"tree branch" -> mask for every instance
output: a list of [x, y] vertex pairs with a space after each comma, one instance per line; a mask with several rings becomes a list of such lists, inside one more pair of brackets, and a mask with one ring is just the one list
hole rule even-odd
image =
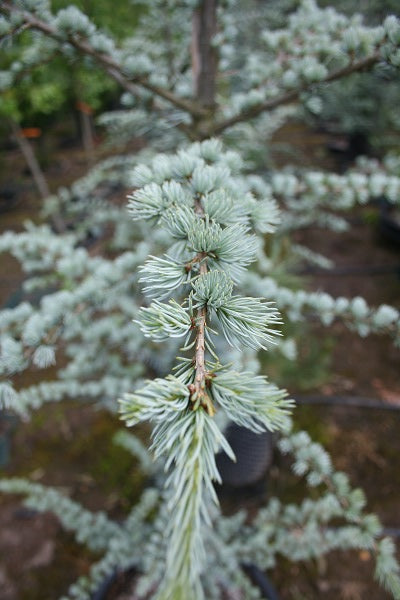
[[[317, 84], [313, 83], [304, 86], [296, 90], [293, 90], [271, 99], [265, 102], [242, 111], [235, 115], [225, 120], [218, 122], [212, 127], [208, 133], [209, 136], [221, 134], [222, 132], [238, 123], [252, 119], [267, 111], [271, 110], [285, 104], [298, 101], [300, 94]], [[373, 54], [350, 64], [329, 74], [326, 78], [318, 83], [318, 85], [335, 81], [343, 77], [359, 71], [373, 67], [380, 59], [380, 54], [378, 51]]]
[[[136, 86], [140, 86], [150, 91], [155, 95], [166, 100], [175, 106], [197, 118], [205, 117], [206, 111], [199, 106], [194, 102], [188, 101], [177, 96], [169, 90], [153, 84], [143, 77], [136, 77], [131, 79], [124, 74], [120, 65], [110, 56], [97, 51], [85, 40], [70, 36], [67, 41], [76, 49], [82, 53], [95, 59], [111, 77], [121, 85], [125, 90], [134, 95], [138, 95], [138, 90]], [[1, 2], [0, 6], [6, 13], [19, 12], [22, 16], [25, 22], [29, 27], [40, 31], [46, 35], [61, 42], [61, 38], [56, 28], [31, 14], [25, 11], [20, 11], [14, 7], [5, 2]]]

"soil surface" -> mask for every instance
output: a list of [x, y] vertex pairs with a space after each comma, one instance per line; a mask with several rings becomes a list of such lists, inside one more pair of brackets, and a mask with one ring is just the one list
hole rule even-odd
[[[129, 454], [112, 444], [112, 438], [120, 423], [84, 404], [64, 403], [40, 409], [29, 423], [2, 423], [2, 431], [11, 428], [11, 459], [1, 472], [7, 476], [28, 476], [36, 482], [55, 485], [92, 510], [106, 509], [113, 518], [122, 518], [137, 499], [145, 483]], [[400, 531], [400, 477], [398, 457], [400, 453], [400, 411], [349, 408], [344, 406], [299, 406], [294, 413], [297, 426], [306, 429], [331, 452], [336, 467], [349, 473], [353, 484], [365, 489], [369, 509], [378, 513], [385, 527]], [[24, 508], [20, 499], [1, 496], [0, 504], [0, 600], [56, 600], [78, 576], [86, 573], [96, 558], [75, 542], [70, 534], [65, 533], [52, 515], [42, 515]], [[287, 383], [290, 393], [366, 397], [388, 402], [400, 407], [399, 350], [384, 336], [371, 336], [362, 340], [339, 323], [329, 328], [310, 322], [300, 348], [300, 357], [294, 374], [288, 372]], [[368, 552], [333, 553], [312, 564], [282, 564], [270, 575], [283, 600], [383, 600], [390, 597], [373, 582], [373, 561]], [[337, 267], [400, 266], [400, 248], [386, 244], [377, 234], [377, 208], [368, 206], [368, 214], [354, 211], [349, 232], [340, 234], [312, 229], [296, 232], [296, 241], [332, 259]], [[305, 281], [308, 289], [326, 291], [335, 296], [363, 296], [372, 305], [384, 303], [400, 306], [399, 271], [373, 275], [360, 269], [356, 275], [352, 273], [338, 275], [316, 272], [307, 275]], [[24, 218], [37, 219], [40, 203], [16, 149], [5, 152], [5, 162], [0, 174], [0, 185], [10, 185], [9, 172], [13, 173], [12, 183], [18, 187], [18, 202], [6, 212], [0, 213], [0, 232], [9, 229], [20, 230]], [[301, 501], [302, 487], [292, 475], [286, 461], [277, 457], [268, 476], [258, 489], [222, 496], [223, 510], [231, 512], [244, 505], [252, 512], [268, 497], [275, 495], [294, 501]], [[86, 159], [79, 147], [73, 145], [69, 150], [55, 148], [46, 170], [52, 189], [72, 181], [86, 171]], [[1, 256], [0, 305], [19, 288], [22, 276], [16, 262], [8, 257]], [[132, 579], [120, 578], [104, 600], [131, 599]], [[318, 133], [317, 139], [310, 136], [309, 151], [315, 150], [322, 164], [331, 166], [332, 161], [325, 149], [326, 139]], [[296, 132], [304, 145], [304, 130]]]

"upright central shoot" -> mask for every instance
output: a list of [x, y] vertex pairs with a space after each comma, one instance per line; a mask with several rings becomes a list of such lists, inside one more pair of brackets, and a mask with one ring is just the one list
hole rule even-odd
[[[205, 351], [206, 343], [205, 336], [207, 320], [207, 305], [198, 306], [198, 311], [197, 320], [194, 324], [197, 329], [195, 348], [195, 372], [194, 383], [189, 384], [190, 397], [193, 411], [202, 406], [210, 416], [214, 416], [215, 410], [211, 400], [206, 390], [207, 375], [205, 360]], [[186, 268], [189, 274], [191, 272], [195, 263], [199, 263], [199, 275], [201, 279], [208, 273], [207, 262], [208, 255], [206, 251], [199, 251], [192, 261], [187, 264]], [[200, 219], [205, 219], [205, 214], [201, 200], [201, 194], [196, 194], [194, 200], [194, 210]]]
[[[205, 362], [205, 336], [207, 316], [207, 307], [204, 305], [198, 308], [198, 316], [196, 325], [197, 331], [195, 361], [195, 374], [194, 383], [189, 384], [189, 390], [191, 394], [190, 399], [193, 404], [193, 411], [202, 406], [210, 416], [214, 416], [215, 410], [206, 390], [207, 374]], [[207, 274], [207, 253], [203, 252], [197, 254], [200, 263], [199, 274], [202, 277]]]
[[246, 268], [255, 258], [260, 242], [254, 232], [272, 232], [277, 222], [277, 210], [273, 199], [255, 199], [246, 178], [233, 171], [238, 169], [239, 158], [231, 152], [223, 152], [220, 142], [209, 140], [192, 146], [175, 156], [160, 155], [148, 166], [138, 167], [133, 176], [138, 188], [130, 198], [129, 211], [134, 220], [147, 219], [162, 228], [160, 243], [170, 244], [164, 257], [150, 257], [140, 271], [146, 295], [153, 299], [150, 306], [139, 309], [139, 324], [144, 335], [157, 341], [184, 338], [174, 375], [149, 381], [146, 386], [121, 400], [121, 415], [130, 426], [147, 419], [154, 423], [152, 447], [156, 457], [165, 457], [168, 476], [166, 482], [166, 504], [159, 517], [166, 525], [164, 570], [154, 569], [159, 598], [197, 600], [204, 597], [201, 575], [204, 563], [206, 530], [211, 523], [210, 508], [218, 504], [213, 482], [220, 481], [214, 455], [221, 448], [235, 459], [229, 446], [213, 417], [218, 409], [225, 412], [228, 418], [257, 432], [282, 428], [291, 405], [285, 394], [261, 376], [247, 371], [239, 372], [224, 364], [219, 356], [228, 354], [216, 335], [221, 332], [228, 345], [241, 349], [244, 345], [254, 350], [267, 349], [273, 344], [280, 318], [272, 303], [234, 293]]

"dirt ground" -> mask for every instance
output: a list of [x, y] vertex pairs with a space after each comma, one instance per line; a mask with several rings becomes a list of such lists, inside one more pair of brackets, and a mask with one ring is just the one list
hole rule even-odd
[[[112, 444], [112, 437], [120, 425], [109, 417], [77, 403], [67, 403], [39, 410], [30, 423], [18, 423], [13, 426], [10, 463], [1, 471], [7, 476], [27, 476], [40, 483], [55, 485], [93, 510], [106, 509], [114, 518], [122, 518], [138, 497], [144, 483], [129, 455]], [[299, 406], [296, 410], [296, 423], [305, 428], [331, 452], [336, 467], [349, 473], [353, 484], [361, 486], [366, 492], [369, 509], [378, 513], [385, 527], [400, 530], [400, 477], [398, 457], [400, 453], [400, 411], [318, 406]], [[65, 533], [53, 516], [38, 514], [23, 507], [18, 498], [0, 497], [0, 600], [56, 600], [78, 576], [86, 573], [95, 557], [76, 544], [70, 534]], [[293, 382], [290, 393], [360, 396], [386, 401], [400, 406], [399, 350], [386, 337], [372, 336], [362, 340], [338, 323], [328, 329], [314, 323], [309, 325], [312, 338], [323, 345], [328, 340], [327, 366], [316, 379], [310, 371], [310, 384], [298, 389]], [[373, 560], [367, 552], [334, 553], [314, 564], [282, 564], [271, 576], [283, 600], [383, 600], [390, 597], [373, 582]], [[400, 265], [400, 248], [386, 244], [379, 236], [375, 225], [376, 213], [370, 219], [355, 211], [349, 232], [339, 234], [309, 229], [296, 233], [296, 240], [329, 257], [340, 267], [383, 265]], [[375, 275], [365, 273], [342, 275], [315, 273], [305, 278], [308, 289], [325, 291], [337, 296], [362, 296], [374, 306], [383, 302], [400, 306], [399, 271]], [[0, 186], [6, 183], [11, 168], [20, 185], [20, 200], [14, 209], [0, 213], [0, 231], [19, 228], [24, 218], [34, 218], [39, 204], [28, 175], [24, 171], [16, 151], [5, 154], [5, 165], [0, 172]], [[68, 150], [56, 150], [47, 168], [52, 189], [73, 180], [85, 172], [86, 164], [82, 152], [76, 147]], [[278, 494], [282, 497], [301, 499], [297, 481], [290, 473], [284, 460], [277, 458], [265, 483], [266, 495]], [[1, 256], [0, 304], [20, 286], [21, 274], [13, 260]], [[253, 509], [259, 504], [260, 498], [251, 493], [238, 495], [226, 505], [226, 510], [232, 510], [235, 504]], [[126, 599], [130, 583], [122, 580], [103, 600]], [[320, 153], [323, 142], [319, 136], [314, 145], [323, 165], [328, 159]]]

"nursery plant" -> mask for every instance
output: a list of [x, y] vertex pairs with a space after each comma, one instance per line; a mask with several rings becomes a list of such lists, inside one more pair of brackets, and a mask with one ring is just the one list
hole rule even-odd
[[[23, 494], [32, 508], [53, 511], [78, 540], [103, 555], [88, 575], [70, 586], [65, 598], [88, 598], [114, 569], [137, 569], [137, 597], [176, 600], [210, 598], [258, 598], [260, 593], [240, 567], [251, 562], [266, 570], [274, 568], [281, 556], [296, 561], [317, 557], [333, 549], [366, 548], [376, 557], [376, 577], [395, 598], [400, 598], [400, 579], [393, 541], [384, 536], [377, 516], [366, 513], [363, 492], [351, 488], [346, 474], [336, 472], [327, 453], [304, 432], [295, 431], [291, 418], [292, 400], [260, 372], [260, 352], [280, 352], [295, 361], [295, 340], [281, 339], [281, 321], [302, 321], [311, 313], [328, 326], [336, 319], [363, 337], [371, 333], [391, 335], [397, 345], [400, 337], [399, 311], [390, 306], [369, 307], [363, 298], [341, 298], [284, 287], [274, 275], [273, 262], [265, 250], [265, 235], [282, 236], [309, 224], [341, 231], [347, 224], [341, 212], [383, 195], [394, 204], [400, 199], [400, 159], [391, 155], [380, 161], [366, 159], [341, 176], [316, 170], [267, 169], [264, 146], [271, 135], [301, 105], [317, 112], [329, 86], [346, 77], [376, 69], [394, 72], [400, 64], [400, 21], [390, 16], [379, 26], [369, 27], [358, 14], [350, 18], [306, 0], [294, 11], [290, 2], [266, 7], [256, 2], [200, 0], [148, 2], [135, 34], [118, 44], [73, 4], [54, 13], [48, 0], [24, 0], [1, 3], [0, 33], [5, 51], [12, 54], [7, 69], [0, 73], [0, 89], [6, 94], [18, 80], [60, 52], [72, 65], [81, 60], [109, 76], [122, 88], [121, 110], [103, 115], [100, 122], [109, 128], [111, 142], [140, 135], [149, 142], [140, 155], [118, 155], [98, 164], [83, 178], [46, 199], [43, 215], [63, 220], [67, 231], [58, 234], [47, 225], [28, 224], [23, 233], [7, 232], [0, 237], [0, 251], [13, 253], [27, 274], [23, 289], [41, 299], [22, 302], [0, 311], [0, 405], [23, 416], [46, 403], [71, 398], [93, 400], [114, 412], [118, 409], [128, 427], [147, 420], [152, 424], [151, 462], [148, 451], [132, 433], [122, 432], [117, 440], [135, 454], [154, 482], [121, 525], [101, 513], [93, 514], [56, 490], [20, 479], [2, 479], [2, 492]], [[236, 460], [223, 431], [230, 421], [257, 432], [279, 431], [279, 450], [292, 455], [294, 471], [313, 491], [302, 503], [286, 505], [273, 497], [250, 521], [243, 511], [229, 518], [220, 514], [215, 486], [220, 480], [215, 458], [220, 449]], [[55, 364], [60, 356], [56, 379], [17, 389], [12, 376], [34, 367], [44, 369]], [[326, 258], [294, 244], [292, 254], [326, 265]], [[127, 208], [111, 200], [123, 186], [132, 188]], [[87, 248], [94, 236], [101, 239], [108, 250], [103, 257]], [[18, 46], [19, 35], [29, 36], [30, 44]]]

